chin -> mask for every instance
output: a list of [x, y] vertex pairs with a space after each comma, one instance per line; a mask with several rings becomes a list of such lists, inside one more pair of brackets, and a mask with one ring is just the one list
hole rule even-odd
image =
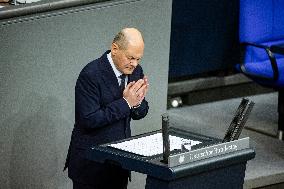
[[134, 70], [126, 70], [125, 69], [124, 74], [128, 75], [132, 74]]

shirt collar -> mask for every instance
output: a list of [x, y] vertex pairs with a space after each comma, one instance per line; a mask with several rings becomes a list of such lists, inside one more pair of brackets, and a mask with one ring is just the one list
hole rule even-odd
[[122, 71], [121, 73], [116, 67], [111, 56], [111, 52], [107, 54], [107, 58], [110, 63], [113, 70], [117, 78], [119, 78], [120, 75], [122, 75]]

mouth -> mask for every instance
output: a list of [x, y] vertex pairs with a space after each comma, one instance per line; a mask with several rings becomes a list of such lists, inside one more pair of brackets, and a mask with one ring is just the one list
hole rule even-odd
[[136, 68], [132, 66], [129, 66], [125, 68], [131, 71], [132, 71]]

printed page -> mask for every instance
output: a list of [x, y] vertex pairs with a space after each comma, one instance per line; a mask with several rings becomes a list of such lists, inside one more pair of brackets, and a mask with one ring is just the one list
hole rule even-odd
[[[122, 150], [136, 154], [144, 156], [151, 156], [164, 153], [163, 152], [163, 146], [162, 133], [156, 133], [151, 135], [134, 139], [128, 141], [120, 142], [122, 143], [110, 144], [109, 146]], [[170, 141], [170, 149], [171, 151], [181, 149], [183, 143], [186, 148], [190, 149], [190, 147], [201, 143], [200, 141], [196, 141], [179, 137], [170, 135], [169, 137]]]

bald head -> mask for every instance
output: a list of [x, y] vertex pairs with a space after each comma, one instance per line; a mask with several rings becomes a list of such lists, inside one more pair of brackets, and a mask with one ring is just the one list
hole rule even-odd
[[135, 28], [124, 28], [116, 35], [113, 41], [113, 43], [117, 44], [119, 47], [120, 48], [124, 50], [128, 48], [129, 45], [134, 46], [144, 46], [144, 40], [140, 31]]

